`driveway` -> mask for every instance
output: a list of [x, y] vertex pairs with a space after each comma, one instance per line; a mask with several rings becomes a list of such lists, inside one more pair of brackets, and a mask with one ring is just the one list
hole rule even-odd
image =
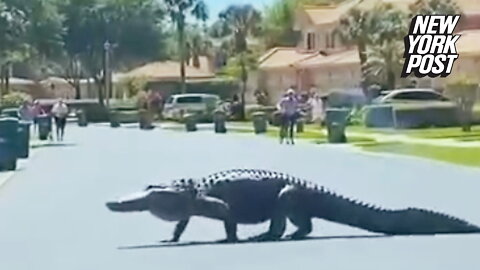
[[[16, 270], [163, 269], [306, 269], [477, 269], [480, 264], [478, 260], [479, 235], [416, 237], [386, 237], [372, 238], [370, 234], [360, 230], [315, 219], [313, 236], [324, 237], [310, 241], [227, 245], [193, 245], [162, 247], [157, 241], [170, 238], [174, 225], [154, 218], [147, 213], [123, 214], [109, 212], [104, 206], [105, 201], [142, 189], [149, 183], [166, 183], [175, 178], [200, 176], [224, 169], [244, 167], [271, 169], [286, 172], [321, 184], [344, 195], [390, 208], [422, 207], [458, 216], [480, 225], [480, 196], [480, 170], [467, 168], [416, 158], [362, 154], [345, 147], [302, 144], [294, 146], [278, 145], [276, 140], [242, 134], [216, 135], [209, 131], [190, 133], [160, 130], [145, 131], [129, 128], [112, 129], [104, 126], [90, 126], [85, 129], [70, 125], [67, 129], [67, 140], [63, 145], [40, 148], [24, 169], [16, 173], [0, 190], [0, 269]], [[182, 243], [194, 241], [210, 241], [224, 238], [223, 226], [220, 222], [194, 217], [181, 240]], [[246, 237], [265, 231], [268, 224], [240, 227], [239, 237]]]

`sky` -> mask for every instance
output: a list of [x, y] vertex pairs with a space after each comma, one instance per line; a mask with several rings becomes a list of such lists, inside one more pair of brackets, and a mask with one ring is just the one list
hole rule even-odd
[[209, 21], [211, 22], [215, 21], [218, 16], [218, 13], [225, 9], [226, 8], [230, 5], [235, 4], [235, 5], [242, 4], [251, 4], [255, 7], [260, 10], [262, 10], [264, 6], [273, 2], [275, 0], [204, 0], [208, 6], [209, 10], [210, 19]]

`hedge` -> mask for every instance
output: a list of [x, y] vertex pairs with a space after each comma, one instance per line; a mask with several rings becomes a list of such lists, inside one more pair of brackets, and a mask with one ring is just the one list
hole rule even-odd
[[455, 104], [442, 102], [431, 102], [433, 103], [410, 104], [396, 104], [374, 105], [366, 107], [365, 124], [367, 127], [386, 128], [411, 129], [416, 128], [439, 127], [447, 127], [460, 125], [459, 124], [457, 108]]

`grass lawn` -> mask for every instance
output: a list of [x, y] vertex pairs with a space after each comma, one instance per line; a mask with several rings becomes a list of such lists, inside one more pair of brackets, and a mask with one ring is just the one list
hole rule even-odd
[[370, 152], [391, 153], [396, 154], [409, 155], [437, 160], [462, 165], [476, 167], [480, 167], [480, 147], [473, 147], [469, 148], [465, 147], [451, 147], [437, 146], [413, 144], [395, 143], [373, 143], [369, 144], [364, 144], [360, 147], [364, 150]]

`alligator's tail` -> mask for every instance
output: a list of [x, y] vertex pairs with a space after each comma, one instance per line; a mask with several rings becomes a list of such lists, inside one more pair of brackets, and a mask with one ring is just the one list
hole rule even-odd
[[443, 234], [480, 233], [480, 227], [476, 226], [458, 218], [436, 212], [415, 208], [411, 208], [400, 210], [387, 210], [361, 203], [324, 191], [317, 191], [314, 201], [316, 206], [313, 207], [314, 216], [334, 222], [352, 226], [363, 229], [368, 231], [393, 235], [420, 235]]

